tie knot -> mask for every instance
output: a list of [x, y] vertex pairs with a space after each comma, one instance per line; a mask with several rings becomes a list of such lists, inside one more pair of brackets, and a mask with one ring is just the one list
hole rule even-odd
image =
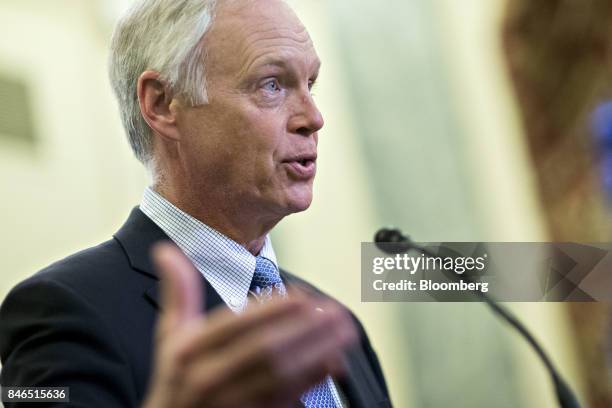
[[256, 256], [256, 265], [252, 283], [252, 286], [257, 286], [261, 288], [269, 287], [282, 282], [278, 271], [274, 263], [268, 259], [262, 256]]
[[275, 293], [284, 296], [286, 292], [278, 270], [273, 262], [262, 256], [256, 256], [256, 265], [250, 289], [252, 291], [257, 295], [265, 293], [265, 297], [270, 297]]

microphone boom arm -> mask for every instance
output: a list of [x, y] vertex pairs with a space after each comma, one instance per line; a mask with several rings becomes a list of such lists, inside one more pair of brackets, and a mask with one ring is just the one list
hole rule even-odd
[[[552, 379], [560, 408], [580, 408], [578, 401], [572, 390], [562, 377], [542, 347], [524, 325], [506, 308], [481, 291], [473, 291], [473, 293], [482, 299], [496, 315], [516, 330], [531, 346], [540, 358], [547, 369]], [[393, 253], [406, 252], [412, 249], [423, 254], [427, 257], [434, 258], [439, 258], [439, 256], [428, 249], [421, 246], [415, 243], [407, 236], [397, 229], [389, 229], [383, 228], [378, 231], [375, 236], [375, 244], [392, 244]], [[384, 252], [390, 253], [389, 249], [385, 246], [377, 246]]]

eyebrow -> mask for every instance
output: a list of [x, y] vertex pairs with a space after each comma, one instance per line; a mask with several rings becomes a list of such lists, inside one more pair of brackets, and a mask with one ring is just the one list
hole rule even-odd
[[[276, 57], [265, 57], [261, 62], [257, 62], [252, 64], [244, 70], [247, 72], [264, 67], [269, 66], [274, 66], [285, 69], [292, 69], [292, 64], [287, 60], [282, 58]], [[318, 75], [321, 65], [321, 60], [317, 58], [314, 64], [315, 66], [314, 72]]]

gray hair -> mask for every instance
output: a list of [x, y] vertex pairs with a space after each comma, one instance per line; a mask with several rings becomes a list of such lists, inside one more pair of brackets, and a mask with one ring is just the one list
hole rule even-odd
[[208, 103], [205, 74], [205, 49], [202, 39], [212, 24], [217, 0], [138, 0], [123, 16], [118, 23], [113, 34], [109, 63], [109, 72], [111, 84], [119, 103], [121, 118], [134, 154], [146, 166], [150, 165], [152, 150], [151, 130], [141, 114], [137, 93], [137, 84], [139, 76], [146, 70], [153, 70], [160, 73], [160, 79], [164, 81], [173, 95], [184, 97], [193, 107]]

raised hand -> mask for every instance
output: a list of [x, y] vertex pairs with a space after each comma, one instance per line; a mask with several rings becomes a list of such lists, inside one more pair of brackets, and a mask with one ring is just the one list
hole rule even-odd
[[216, 310], [206, 316], [200, 312], [203, 301], [202, 278], [179, 249], [170, 244], [159, 244], [152, 253], [161, 278], [162, 292], [162, 312], [158, 322], [155, 343], [155, 367], [148, 394], [144, 404], [145, 408], [185, 407], [254, 408], [295, 407], [303, 393], [328, 375], [341, 376], [345, 370], [343, 356], [346, 349], [357, 341], [357, 334], [348, 311], [335, 302], [308, 295], [301, 291], [291, 291], [287, 299], [278, 299], [262, 304], [253, 301], [243, 313], [236, 314], [227, 309]]

